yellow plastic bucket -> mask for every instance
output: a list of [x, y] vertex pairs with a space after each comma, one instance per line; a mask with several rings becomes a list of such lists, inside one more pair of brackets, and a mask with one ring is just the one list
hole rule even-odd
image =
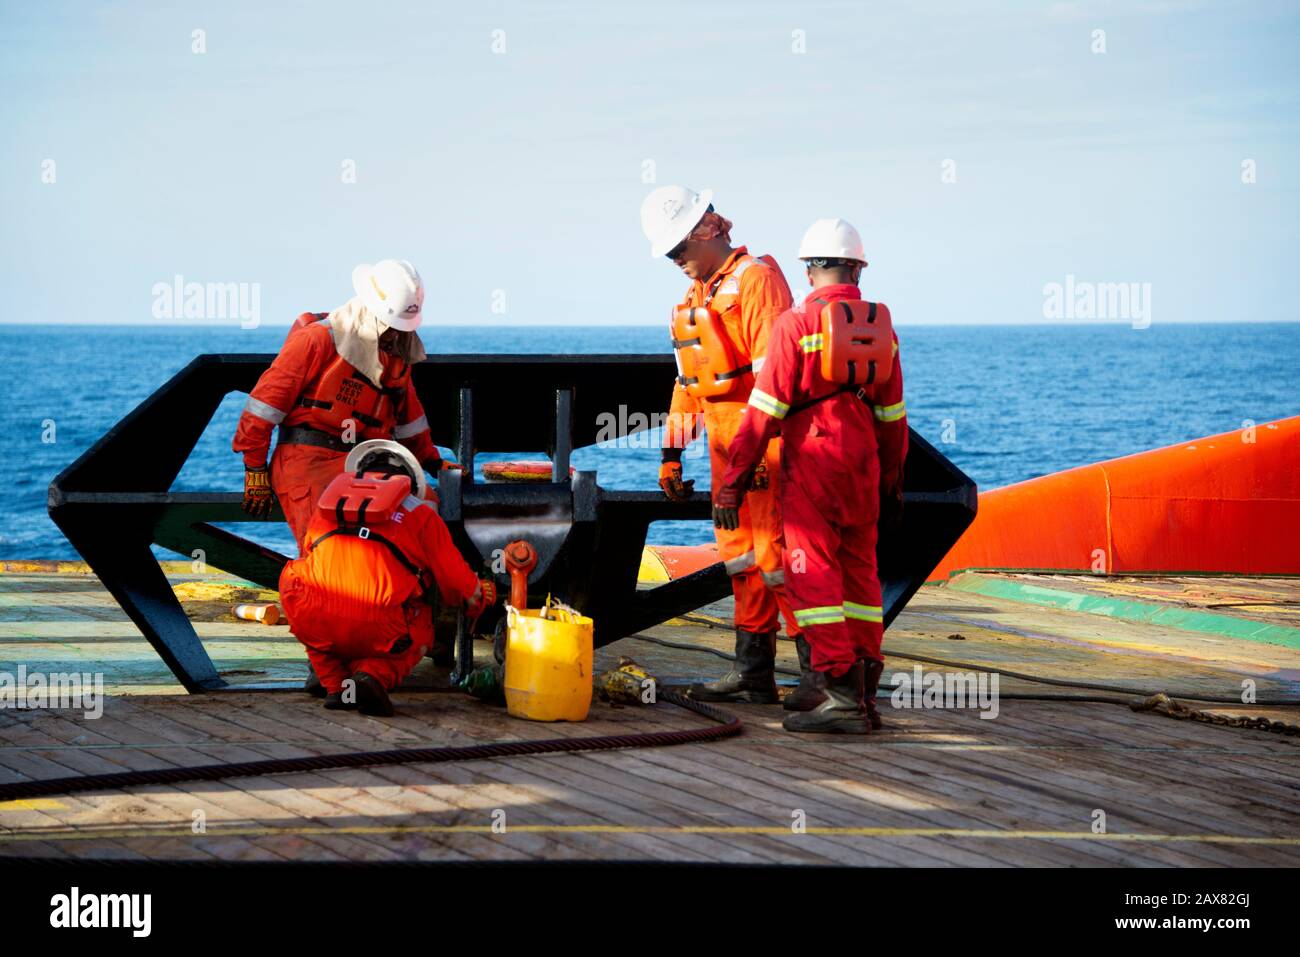
[[579, 615], [568, 621], [545, 619], [540, 610], [519, 610], [507, 605], [507, 641], [504, 687], [508, 713], [514, 716], [537, 721], [583, 721], [587, 717], [592, 696], [593, 619]]

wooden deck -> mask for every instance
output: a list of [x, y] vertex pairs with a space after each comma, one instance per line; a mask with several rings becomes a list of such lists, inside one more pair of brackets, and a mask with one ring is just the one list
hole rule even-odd
[[[1016, 692], [1072, 692], [1004, 678], [997, 717], [986, 721], [975, 710], [885, 708], [886, 731], [861, 740], [782, 732], [780, 707], [737, 706], [745, 734], [716, 744], [286, 775], [21, 801], [0, 806], [0, 856], [226, 860], [520, 860], [593, 859], [888, 866], [1297, 866], [1300, 862], [1300, 738], [1177, 720], [1112, 704], [1011, 699]], [[392, 720], [325, 712], [316, 701], [296, 692], [231, 691], [200, 696], [177, 694], [162, 666], [90, 576], [7, 569], [0, 577], [0, 671], [102, 671], [109, 686], [103, 717], [90, 721], [76, 711], [0, 709], [0, 781], [357, 750], [695, 727], [704, 720], [668, 705], [640, 708], [596, 704], [584, 725], [533, 725], [450, 691], [401, 693]], [[1252, 680], [1261, 698], [1300, 695], [1299, 655], [1287, 642], [1300, 582], [1197, 579], [1197, 594], [1216, 587], [1230, 595], [1254, 588], [1250, 614], [1283, 627], [1260, 641], [1066, 610], [946, 587], [923, 589], [886, 638], [887, 651], [1130, 688], [1231, 696]], [[301, 676], [303, 657], [286, 629], [213, 620], [198, 624], [222, 671], [234, 682]], [[598, 653], [598, 666], [626, 653], [668, 682], [719, 673], [726, 663], [711, 655], [630, 638]], [[728, 648], [725, 603], [646, 634], [698, 646]], [[1298, 722], [1300, 709], [1234, 709]], [[895, 656], [885, 674], [910, 671], [915, 662]], [[782, 641], [782, 665], [793, 667], [792, 647]], [[1105, 833], [1093, 832], [1097, 811], [1105, 813]]]

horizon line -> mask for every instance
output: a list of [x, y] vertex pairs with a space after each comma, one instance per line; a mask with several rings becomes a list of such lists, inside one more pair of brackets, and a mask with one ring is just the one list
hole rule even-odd
[[[918, 321], [895, 323], [896, 327], [970, 328], [1004, 327], [1049, 327], [1102, 326], [1129, 327], [1141, 332], [1156, 325], [1275, 325], [1300, 324], [1300, 317], [1289, 319], [1255, 319], [1221, 320], [1184, 319], [1150, 322], [1140, 327], [1134, 326], [1131, 320], [1091, 320], [1085, 319], [985, 322], [938, 322]], [[141, 328], [145, 329], [174, 328], [227, 330], [252, 332], [262, 329], [289, 329], [294, 323], [262, 323], [246, 329], [237, 323], [219, 322], [104, 322], [71, 320], [42, 322], [21, 322], [0, 320], [0, 328], [30, 327], [43, 329], [51, 327], [90, 328]], [[664, 323], [624, 323], [612, 324], [547, 322], [525, 323], [483, 323], [430, 324], [429, 329], [555, 328], [594, 329], [660, 328]]]

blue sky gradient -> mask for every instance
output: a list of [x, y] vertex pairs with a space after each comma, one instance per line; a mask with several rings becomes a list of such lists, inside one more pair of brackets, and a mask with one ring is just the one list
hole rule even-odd
[[[805, 284], [794, 256], [802, 230], [816, 217], [845, 216], [862, 230], [871, 262], [863, 288], [906, 323], [1043, 322], [1043, 285], [1064, 280], [1151, 283], [1152, 321], [1296, 320], [1293, 261], [1300, 237], [1300, 8], [1293, 2], [741, 3], [61, 3], [5, 3], [0, 9], [0, 206], [3, 210], [0, 285], [10, 298], [2, 321], [149, 323], [156, 282], [259, 282], [262, 322], [281, 325], [303, 310], [328, 310], [348, 298], [352, 265], [390, 256], [412, 259], [428, 285], [426, 320], [460, 324], [662, 323], [687, 282], [667, 260], [650, 260], [637, 212], [648, 189], [673, 182], [715, 189], [717, 209], [736, 223], [733, 239], [778, 257], [797, 293]], [[193, 30], [204, 29], [207, 53], [192, 53]], [[1254, 160], [1257, 182], [1242, 183], [1242, 161]], [[1094, 30], [1105, 30], [1106, 53], [1092, 53]], [[344, 161], [356, 161], [356, 183], [341, 181]], [[943, 161], [954, 160], [957, 182], [942, 182]], [[42, 183], [43, 162], [54, 160], [56, 182]], [[494, 30], [504, 31], [505, 52], [493, 52]]]

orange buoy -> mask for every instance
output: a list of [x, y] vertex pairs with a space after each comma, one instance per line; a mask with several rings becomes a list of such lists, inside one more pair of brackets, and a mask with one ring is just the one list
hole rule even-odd
[[[552, 482], [553, 468], [552, 463], [548, 461], [503, 461], [483, 464], [483, 472], [486, 480], [490, 482]], [[570, 475], [574, 471], [571, 466]]]

